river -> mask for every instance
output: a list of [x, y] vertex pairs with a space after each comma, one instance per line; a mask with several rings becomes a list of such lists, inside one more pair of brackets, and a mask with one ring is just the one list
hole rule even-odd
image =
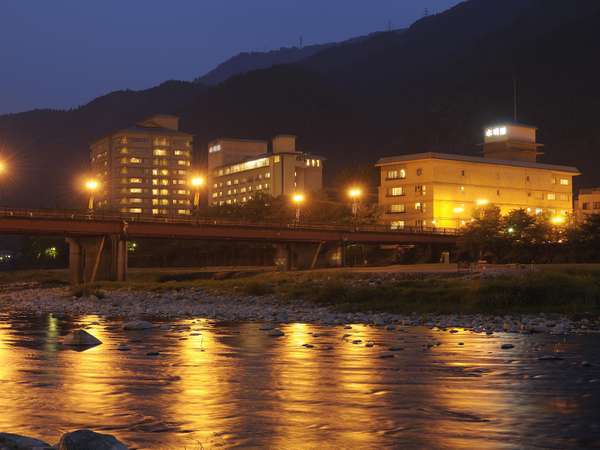
[[[123, 331], [119, 321], [93, 316], [62, 318], [51, 316], [0, 316], [0, 431], [20, 433], [55, 443], [63, 432], [85, 427], [114, 435], [134, 449], [291, 448], [368, 448], [439, 449], [586, 448], [600, 447], [600, 335], [553, 335], [479, 334], [458, 329], [456, 333], [414, 327], [394, 331], [355, 324], [351, 329], [297, 324], [282, 325], [285, 336], [273, 339], [255, 323], [224, 323], [202, 320], [180, 320], [146, 331]], [[81, 326], [104, 343], [81, 352], [60, 345], [61, 336]], [[126, 344], [130, 351], [117, 351], [117, 344]], [[502, 351], [501, 344], [512, 343], [514, 348]]]

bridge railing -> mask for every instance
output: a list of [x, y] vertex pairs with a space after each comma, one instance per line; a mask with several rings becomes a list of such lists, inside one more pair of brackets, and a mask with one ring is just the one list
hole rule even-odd
[[147, 223], [182, 224], [196, 226], [231, 226], [255, 228], [279, 228], [306, 230], [323, 230], [353, 232], [402, 233], [421, 234], [450, 235], [459, 235], [458, 229], [448, 228], [426, 227], [406, 227], [395, 229], [383, 224], [328, 224], [304, 221], [297, 223], [286, 221], [250, 221], [189, 216], [184, 218], [174, 217], [153, 217], [141, 215], [116, 213], [100, 211], [61, 210], [0, 208], [0, 219], [5, 218], [51, 219], [58, 220], [103, 221], [126, 223]]

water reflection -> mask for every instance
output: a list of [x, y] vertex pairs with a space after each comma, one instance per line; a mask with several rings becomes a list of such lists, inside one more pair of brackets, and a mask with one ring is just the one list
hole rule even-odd
[[[0, 405], [0, 429], [32, 435], [54, 442], [63, 431], [86, 426], [114, 434], [136, 448], [350, 448], [469, 448], [496, 449], [520, 447], [592, 447], [600, 442], [596, 406], [600, 401], [600, 365], [598, 360], [599, 338], [592, 336], [488, 336], [460, 330], [456, 333], [418, 329], [391, 331], [359, 325], [347, 329], [298, 324], [284, 325], [285, 337], [271, 338], [254, 323], [234, 324], [187, 320], [145, 331], [123, 332], [121, 324], [93, 316], [70, 319], [51, 317], [0, 317]], [[81, 353], [60, 345], [61, 335], [81, 326], [104, 342]], [[516, 345], [511, 351], [500, 351], [500, 344], [508, 340]], [[542, 354], [560, 355], [560, 360], [539, 360]], [[117, 351], [117, 344], [126, 344], [130, 351]], [[584, 359], [593, 363], [584, 369], [580, 363]]]

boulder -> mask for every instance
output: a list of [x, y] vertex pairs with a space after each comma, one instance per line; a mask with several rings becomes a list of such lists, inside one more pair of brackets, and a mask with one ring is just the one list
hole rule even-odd
[[87, 347], [94, 346], [102, 344], [102, 342], [94, 336], [84, 330], [79, 329], [72, 332], [65, 337], [62, 342], [64, 346], [65, 345], [79, 347]]
[[56, 446], [58, 450], [128, 450], [128, 447], [126, 446], [111, 435], [97, 433], [87, 429], [84, 429], [64, 434]]
[[28, 437], [15, 434], [5, 433], [0, 433], [0, 450], [55, 450], [51, 445], [39, 440]]
[[123, 328], [125, 330], [144, 330], [148, 329], [153, 328], [153, 324], [149, 322], [141, 320], [134, 320], [136, 321], [132, 321], [124, 323]]

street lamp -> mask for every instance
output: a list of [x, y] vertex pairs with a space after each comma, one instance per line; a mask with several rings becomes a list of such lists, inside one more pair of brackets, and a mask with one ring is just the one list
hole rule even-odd
[[300, 212], [302, 203], [306, 200], [304, 194], [300, 193], [296, 193], [292, 195], [292, 200], [296, 207], [295, 223], [299, 223], [300, 221]]
[[363, 193], [361, 187], [351, 187], [348, 191], [348, 195], [352, 202], [352, 212], [354, 224], [355, 228], [357, 223], [358, 209], [359, 203]]
[[99, 182], [95, 179], [91, 178], [91, 179], [86, 180], [84, 185], [86, 190], [90, 193], [89, 194], [88, 208], [91, 212], [94, 208], [94, 196], [99, 186]]
[[200, 191], [204, 185], [205, 185], [206, 181], [204, 177], [200, 175], [194, 175], [191, 180], [191, 184], [194, 190], [194, 197], [193, 206], [196, 211], [199, 207], [200, 199]]

